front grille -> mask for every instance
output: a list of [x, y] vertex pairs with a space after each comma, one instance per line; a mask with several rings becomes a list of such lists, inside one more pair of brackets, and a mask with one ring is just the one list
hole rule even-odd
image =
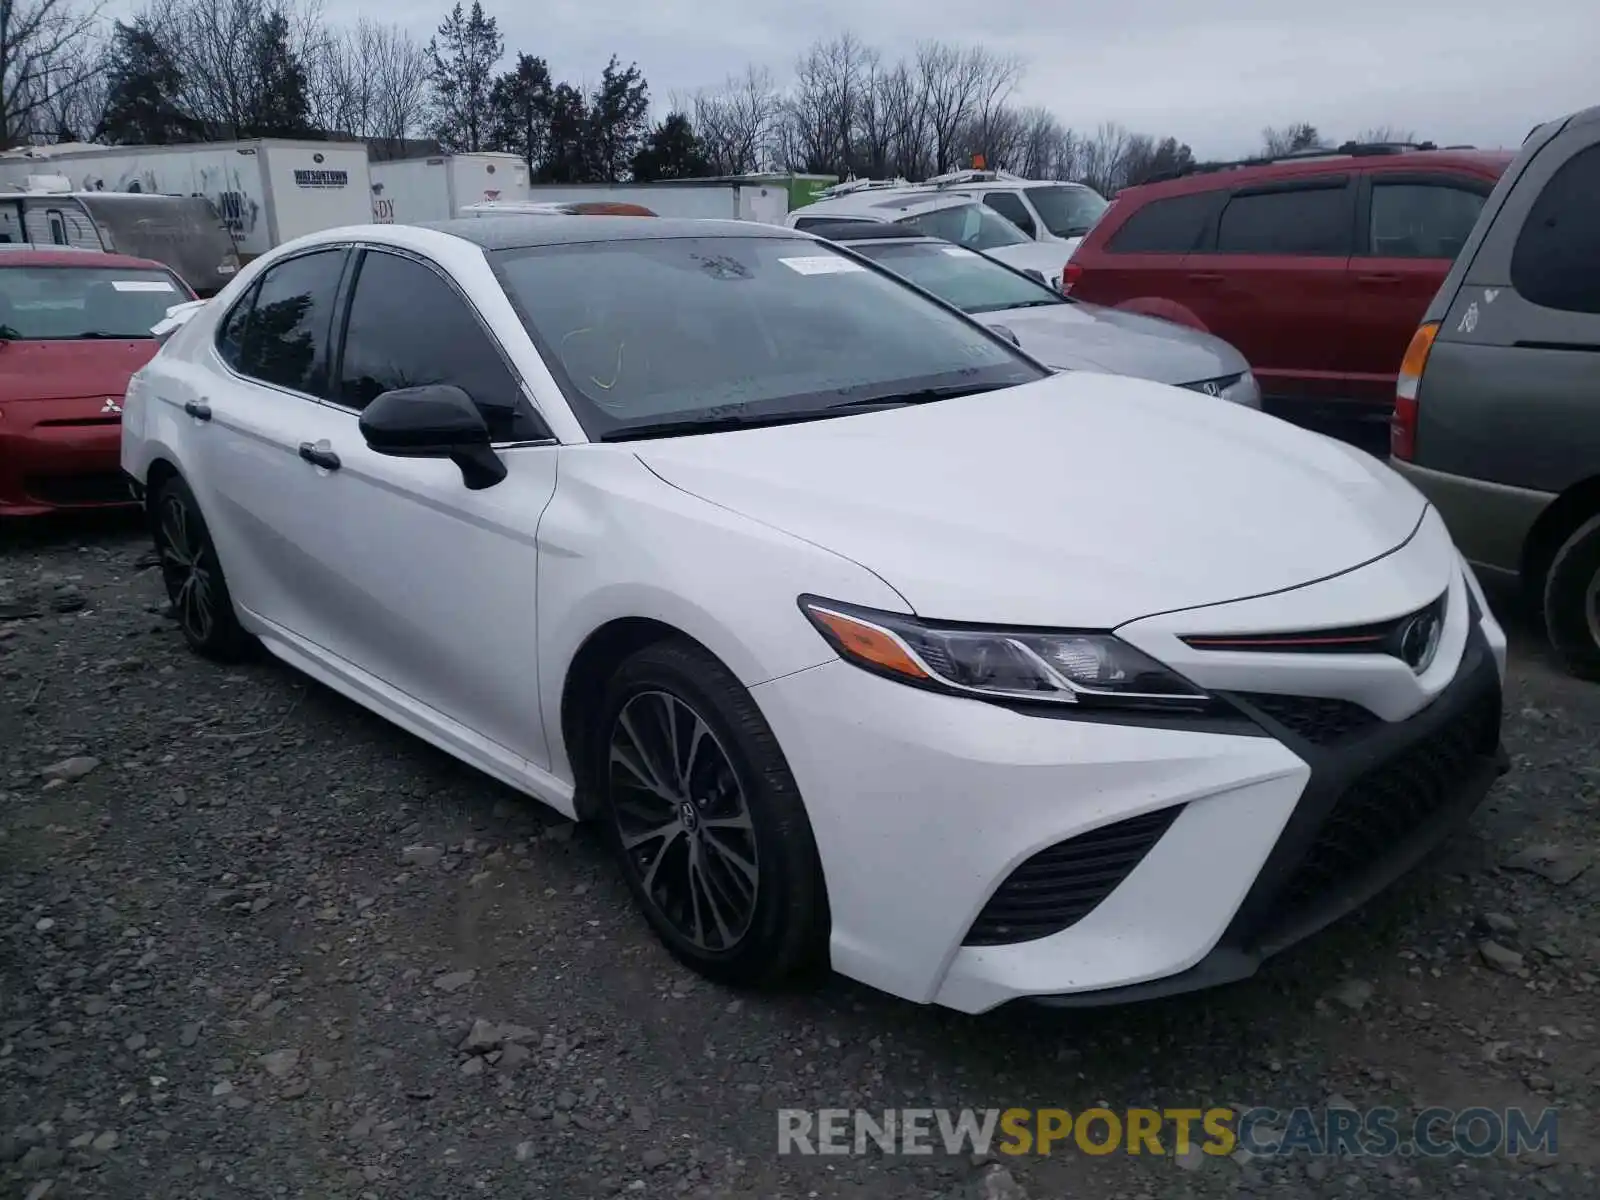
[[1256, 693], [1238, 693], [1237, 697], [1299, 737], [1319, 746], [1333, 745], [1380, 723], [1380, 718], [1364, 707], [1351, 701], [1333, 698]]
[[1411, 835], [1456, 798], [1484, 758], [1495, 753], [1499, 738], [1500, 706], [1498, 691], [1481, 697], [1429, 737], [1354, 781], [1338, 798], [1281, 894], [1281, 902], [1289, 913], [1311, 907], [1330, 890], [1361, 879], [1392, 854]]
[[42, 503], [62, 506], [97, 505], [131, 503], [133, 499], [127, 476], [117, 471], [61, 475], [26, 476], [23, 482], [25, 493]]
[[1421, 653], [1444, 626], [1448, 597], [1447, 591], [1422, 608], [1393, 619], [1363, 625], [1309, 630], [1220, 635], [1185, 635], [1181, 640], [1198, 650], [1277, 653], [1359, 654], [1381, 653], [1399, 658], [1419, 670], [1425, 665]]
[[1141, 861], [1174, 820], [1183, 806], [1178, 805], [1101, 827], [1042, 850], [1019, 865], [989, 899], [962, 943], [971, 946], [1013, 944], [1050, 936], [1077, 923], [1106, 898]]

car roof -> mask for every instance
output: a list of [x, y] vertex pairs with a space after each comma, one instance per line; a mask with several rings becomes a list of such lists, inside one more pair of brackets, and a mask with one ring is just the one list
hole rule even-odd
[[1388, 168], [1444, 169], [1461, 167], [1474, 174], [1498, 176], [1511, 164], [1515, 152], [1462, 147], [1439, 149], [1403, 149], [1384, 152], [1332, 149], [1323, 153], [1266, 160], [1244, 160], [1232, 163], [1197, 163], [1181, 173], [1124, 189], [1118, 196], [1149, 198], [1235, 188], [1262, 181], [1359, 171], [1378, 164]]
[[840, 216], [832, 219], [817, 218], [810, 223], [804, 231], [834, 242], [879, 241], [942, 243], [942, 239], [938, 239], [909, 226]]
[[578, 243], [677, 238], [793, 238], [805, 236], [798, 231], [746, 221], [607, 215], [525, 214], [419, 222], [417, 226], [454, 236], [489, 251]]
[[151, 269], [172, 272], [172, 268], [158, 261], [84, 248], [63, 247], [44, 249], [19, 247], [0, 254], [0, 267], [57, 267]]
[[887, 221], [896, 219], [891, 213], [903, 214], [978, 203], [975, 197], [962, 193], [919, 188], [911, 189], [875, 189], [828, 198], [795, 210], [789, 214], [791, 218], [799, 216], [821, 217], [835, 215]]

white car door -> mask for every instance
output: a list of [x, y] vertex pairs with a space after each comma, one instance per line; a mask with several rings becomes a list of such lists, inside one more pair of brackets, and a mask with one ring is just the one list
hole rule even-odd
[[265, 271], [258, 283], [223, 317], [207, 377], [184, 402], [194, 460], [184, 466], [202, 506], [235, 600], [255, 618], [314, 642], [322, 641], [324, 598], [337, 591], [341, 581], [336, 532], [328, 520], [328, 472], [307, 461], [300, 446], [328, 440], [349, 417], [326, 404], [333, 319], [342, 276], [350, 256], [348, 247], [332, 247], [284, 259]]
[[[322, 481], [328, 501], [317, 505], [336, 548], [335, 585], [324, 584], [319, 639], [323, 647], [456, 726], [456, 738], [485, 739], [510, 755], [540, 766], [549, 763], [538, 703], [535, 612], [538, 521], [555, 488], [557, 452], [501, 348], [463, 293], [437, 265], [391, 248], [359, 251], [343, 340], [331, 388], [338, 422], [321, 449], [338, 460]], [[387, 390], [433, 383], [460, 386], [483, 412], [508, 473], [503, 482], [476, 492], [464, 486], [460, 469], [448, 460], [387, 457], [368, 448], [358, 428], [360, 409]]]

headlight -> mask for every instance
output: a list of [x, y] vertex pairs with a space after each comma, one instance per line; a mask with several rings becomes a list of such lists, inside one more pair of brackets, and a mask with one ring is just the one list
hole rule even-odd
[[835, 602], [812, 596], [799, 597], [801, 610], [842, 658], [858, 667], [911, 685], [982, 698], [1114, 708], [1199, 710], [1211, 707], [1211, 698], [1200, 688], [1110, 633], [959, 627]]

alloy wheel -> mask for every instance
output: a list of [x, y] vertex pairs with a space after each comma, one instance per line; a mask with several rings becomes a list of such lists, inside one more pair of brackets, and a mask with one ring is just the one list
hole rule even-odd
[[169, 493], [161, 502], [157, 527], [158, 550], [163, 578], [176, 617], [188, 636], [196, 642], [206, 642], [215, 626], [214, 572], [204, 535], [197, 519], [181, 496]]
[[648, 900], [677, 933], [703, 952], [731, 951], [749, 929], [754, 918], [760, 879], [755, 833], [745, 793], [727, 753], [705, 720], [684, 699], [653, 689], [630, 696], [617, 715], [610, 734], [608, 780], [613, 818], [626, 862]]

